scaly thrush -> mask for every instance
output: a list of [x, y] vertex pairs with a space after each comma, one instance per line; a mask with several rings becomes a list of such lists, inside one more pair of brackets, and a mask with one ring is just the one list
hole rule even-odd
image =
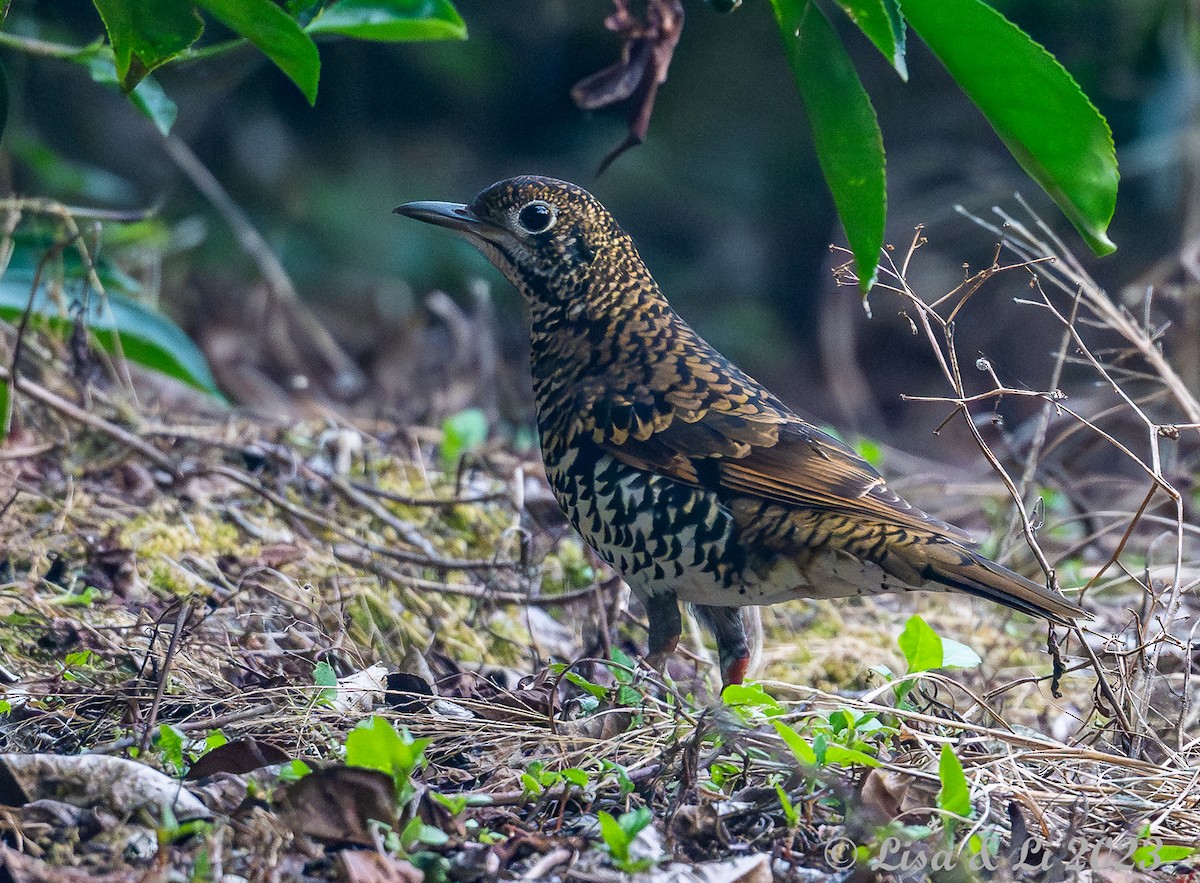
[[799, 598], [830, 598], [919, 589], [962, 591], [1064, 625], [1085, 614], [1081, 607], [977, 553], [970, 535], [915, 508], [888, 488], [880, 474], [846, 445], [805, 421], [700, 337], [670, 306], [629, 237], [596, 198], [574, 184], [541, 177], [516, 177], [483, 190], [470, 206], [438, 202], [409, 202], [396, 212], [464, 234], [522, 293], [532, 312], [532, 371], [541, 446], [550, 486], [569, 520], [601, 558], [620, 572], [648, 610], [650, 655], [661, 659], [674, 649], [682, 628], [678, 600], [688, 601], [716, 636], [724, 683], [741, 682], [750, 654], [740, 608]]

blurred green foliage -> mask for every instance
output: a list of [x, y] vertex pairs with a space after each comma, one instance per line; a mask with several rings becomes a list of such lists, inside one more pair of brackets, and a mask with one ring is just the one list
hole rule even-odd
[[[908, 78], [906, 27], [913, 25], [1033, 179], [1055, 200], [1098, 254], [1116, 250], [1105, 233], [1116, 205], [1117, 163], [1108, 124], [1054, 57], [981, 0], [913, 0], [902, 11], [897, 0], [840, 0], [838, 6], [904, 78]], [[61, 46], [57, 54], [88, 66], [97, 82], [108, 82], [110, 64], [123, 91], [166, 134], [175, 120], [175, 106], [146, 77], [158, 67], [183, 60], [224, 55], [246, 41], [261, 51], [299, 88], [311, 106], [316, 100], [321, 61], [313, 36], [323, 34], [386, 42], [466, 38], [465, 24], [449, 0], [289, 0], [285, 8], [264, 0], [94, 0], [108, 36], [108, 46], [95, 42], [73, 54]], [[866, 294], [873, 285], [884, 237], [887, 195], [884, 146], [875, 110], [836, 31], [814, 0], [771, 0], [784, 44], [813, 129], [815, 150], [851, 247], [861, 290]], [[644, 23], [624, 0], [614, 0], [615, 11], [605, 25], [623, 38], [622, 60], [572, 89], [575, 102], [588, 109], [631, 101], [629, 137], [601, 163], [601, 170], [631, 146], [644, 141], [658, 86], [666, 77], [684, 22], [682, 0], [647, 0]], [[231, 30], [238, 39], [195, 47], [206, 30], [201, 11]], [[43, 48], [12, 39], [8, 44], [36, 53]]]
[[[86, 268], [77, 253], [56, 247], [43, 236], [22, 232], [8, 239], [9, 259], [0, 281], [0, 318], [18, 326], [44, 326], [65, 339], [75, 332], [77, 322], [88, 329], [103, 349], [120, 353], [137, 364], [176, 379], [218, 398], [222, 398], [204, 357], [193, 341], [174, 323], [140, 301], [141, 288], [138, 282], [101, 259]], [[90, 288], [90, 271], [103, 287], [103, 293]]]
[[[306, 36], [320, 35], [320, 98], [314, 107], [261, 50], [212, 17], [202, 38], [149, 77], [179, 109], [174, 135], [189, 143], [263, 232], [309, 302], [354, 352], [368, 354], [421, 307], [421, 294], [436, 285], [458, 296], [474, 276], [500, 282], [484, 260], [429, 233], [398, 229], [388, 212], [407, 198], [464, 199], [498, 177], [526, 171], [577, 180], [597, 193], [631, 232], [675, 304], [718, 346], [785, 395], [803, 393], [811, 411], [833, 410], [818, 376], [845, 357], [837, 348], [847, 325], [879, 403], [838, 399], [840, 424], [875, 432], [912, 414], [897, 399], [930, 364], [921, 342], [896, 333], [905, 320], [884, 313], [868, 326], [836, 306], [827, 271], [835, 216], [780, 43], [768, 0], [748, 0], [732, 15], [716, 15], [708, 4], [686, 2], [688, 18], [644, 146], [624, 156], [598, 181], [592, 176], [598, 159], [624, 126], [620, 111], [583, 114], [569, 100], [571, 84], [611, 62], [620, 44], [601, 27], [610, 0], [459, 0], [454, 6], [471, 28], [470, 41], [387, 44], [319, 30], [311, 2], [286, 8]], [[9, 186], [21, 191], [135, 207], [161, 202], [174, 245], [154, 272], [167, 304], [191, 331], [221, 318], [228, 308], [185, 282], [196, 277], [251, 277], [254, 268], [207, 205], [180, 183], [152, 127], [139, 125], [117, 98], [96, 90], [89, 71], [70, 59], [6, 51], [12, 89]], [[1112, 234], [1123, 250], [1096, 269], [1102, 282], [1116, 288], [1162, 254], [1188, 200], [1177, 152], [1154, 147], [1176, 142], [1189, 124], [1185, 98], [1195, 63], [1185, 20], [1168, 0], [1047, 3], [997, 0], [996, 8], [1056, 56], [1111, 123], [1119, 150], [1130, 154]], [[889, 239], [907, 242], [913, 224], [924, 221], [931, 242], [918, 258], [918, 282], [933, 289], [957, 283], [963, 262], [990, 262], [991, 243], [952, 217], [954, 202], [981, 210], [1029, 182], [920, 40], [886, 54], [883, 30], [842, 14], [856, 4], [831, 5], [829, 20], [875, 107], [888, 152]], [[87, 48], [101, 61], [103, 25], [91, 0], [15, 0], [3, 30], [13, 37]], [[521, 359], [523, 320], [515, 294], [496, 284], [496, 329], [506, 356]], [[1003, 356], [1010, 304], [995, 302], [984, 327], [960, 329], [962, 346]], [[222, 56], [209, 58], [205, 46], [224, 46]], [[901, 57], [911, 83], [896, 76]]]

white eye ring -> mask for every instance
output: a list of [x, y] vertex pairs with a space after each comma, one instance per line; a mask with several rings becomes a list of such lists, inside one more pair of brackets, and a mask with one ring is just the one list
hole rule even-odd
[[534, 200], [521, 207], [516, 216], [517, 222], [522, 229], [531, 234], [538, 234], [543, 233], [551, 229], [557, 221], [557, 212], [553, 206], [542, 200]]

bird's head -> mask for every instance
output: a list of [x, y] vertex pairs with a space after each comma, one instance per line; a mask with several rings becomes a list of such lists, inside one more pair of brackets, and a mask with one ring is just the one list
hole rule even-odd
[[499, 181], [481, 192], [470, 205], [441, 202], [411, 202], [396, 208], [397, 213], [459, 232], [474, 245], [535, 305], [556, 306], [578, 299], [597, 262], [632, 257], [625, 265], [641, 265], [631, 241], [601, 204], [591, 194], [574, 184], [546, 177], [524, 176]]

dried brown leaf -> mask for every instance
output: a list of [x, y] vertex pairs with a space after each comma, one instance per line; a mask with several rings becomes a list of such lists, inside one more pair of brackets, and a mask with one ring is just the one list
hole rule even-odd
[[357, 851], [344, 851], [339, 854], [339, 879], [349, 883], [420, 883], [424, 878], [424, 874], [408, 862], [375, 852]]
[[605, 27], [623, 39], [620, 58], [615, 64], [576, 83], [570, 94], [578, 107], [591, 110], [627, 101], [631, 102], [628, 123], [629, 134], [623, 142], [603, 159], [596, 174], [601, 174], [617, 158], [629, 149], [644, 142], [659, 86], [666, 81], [668, 70], [681, 34], [684, 21], [684, 12], [681, 0], [649, 0], [646, 11], [646, 21], [642, 22], [629, 11], [628, 0], [614, 0], [615, 11], [605, 20]]
[[285, 821], [293, 830], [329, 843], [347, 843], [369, 846], [374, 843], [369, 822], [374, 820], [395, 826], [396, 812], [392, 779], [378, 770], [341, 766], [335, 766], [313, 772], [289, 786], [280, 798], [280, 808]]
[[189, 770], [185, 778], [189, 780], [202, 779], [220, 772], [236, 774], [246, 773], [262, 767], [285, 763], [289, 760], [288, 754], [281, 749], [265, 741], [253, 739], [239, 739], [219, 746], [208, 752], [197, 760]]

